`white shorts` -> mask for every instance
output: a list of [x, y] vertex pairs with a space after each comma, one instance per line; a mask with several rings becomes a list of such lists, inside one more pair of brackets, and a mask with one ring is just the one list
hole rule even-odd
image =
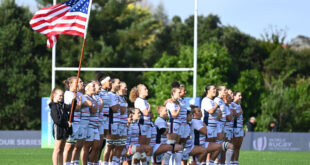
[[141, 134], [142, 136], [146, 136], [147, 138], [151, 138], [152, 132], [151, 126], [149, 125], [142, 125], [141, 128]]
[[205, 142], [203, 147], [206, 148], [208, 148], [209, 142]]
[[98, 128], [88, 128], [87, 132], [86, 141], [91, 141], [98, 140], [99, 142], [100, 138], [99, 132]]
[[163, 153], [155, 156], [153, 156], [152, 161], [152, 163], [161, 164], [162, 162], [162, 161], [164, 154]]
[[190, 135], [191, 137], [191, 128], [189, 127], [184, 127], [184, 133], [183, 137], [181, 135], [181, 138], [188, 138]]
[[187, 124], [186, 123], [182, 123], [179, 131], [179, 136], [180, 134], [181, 138], [187, 138], [190, 133], [187, 132], [190, 132], [190, 130], [186, 130], [187, 127], [186, 126]]
[[110, 127], [110, 134], [113, 135], [119, 135], [119, 131], [120, 133], [119, 128], [119, 123], [114, 123], [110, 124], [111, 129]]
[[180, 123], [176, 123], [172, 122], [174, 123], [168, 123], [169, 131], [169, 133], [172, 133], [180, 135], [180, 125], [181, 127]]
[[83, 124], [80, 124], [78, 132], [78, 139], [86, 139], [87, 134], [88, 124], [87, 125]]
[[231, 127], [224, 127], [224, 131], [228, 140], [231, 140], [233, 136], [233, 128]]
[[207, 138], [212, 138], [217, 137], [217, 127], [215, 127], [207, 126]]
[[119, 135], [122, 136], [127, 136], [127, 125], [125, 124], [119, 124]]
[[153, 149], [153, 156], [157, 150], [160, 146], [162, 144], [156, 144], [152, 147]]
[[104, 135], [104, 127], [103, 122], [99, 122], [99, 126], [98, 130], [99, 128], [99, 133], [100, 135]]
[[233, 137], [243, 137], [244, 136], [244, 132], [243, 128], [234, 128], [233, 131]]
[[224, 122], [218, 121], [217, 122], [217, 133], [223, 133], [224, 129]]
[[103, 116], [102, 125], [104, 130], [108, 130], [109, 128], [109, 118], [105, 116]]
[[183, 160], [188, 160], [190, 152], [191, 152], [194, 147], [194, 145], [190, 146], [192, 147], [186, 147], [183, 152], [182, 159]]
[[79, 128], [79, 123], [77, 123], [73, 122], [72, 125], [72, 134], [70, 135], [69, 136], [67, 140], [67, 142], [73, 142], [73, 143], [77, 140], [78, 136]]

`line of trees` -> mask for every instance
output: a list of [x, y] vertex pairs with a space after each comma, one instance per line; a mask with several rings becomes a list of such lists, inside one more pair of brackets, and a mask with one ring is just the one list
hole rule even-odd
[[[245, 120], [252, 116], [258, 117], [258, 131], [267, 131], [269, 121], [276, 121], [281, 131], [296, 131], [309, 132], [310, 116], [310, 49], [294, 50], [288, 45], [283, 46], [285, 36], [281, 33], [273, 32], [264, 34], [263, 39], [257, 39], [240, 31], [237, 27], [223, 25], [217, 15], [198, 16], [198, 73], [197, 96], [201, 95], [206, 84], [223, 84], [234, 90], [243, 91], [243, 107], [245, 115]], [[83, 67], [192, 67], [193, 61], [193, 28], [194, 20], [193, 15], [182, 21], [177, 15], [168, 21], [161, 5], [152, 12], [148, 9], [137, 6], [134, 2], [113, 0], [96, 0], [91, 15], [83, 62]], [[0, 6], [0, 82], [1, 86], [0, 113], [0, 129], [40, 129], [40, 121], [41, 97], [49, 96], [51, 83], [51, 50], [46, 47], [46, 38], [31, 29], [29, 22], [33, 14], [25, 7], [17, 6], [14, 0], [3, 0]], [[150, 95], [149, 100], [152, 106], [159, 105], [170, 96], [170, 83], [176, 80], [181, 81], [187, 88], [190, 97], [192, 92], [192, 72], [149, 72], [145, 73], [127, 72], [109, 72], [114, 77], [118, 77], [128, 83], [129, 88], [139, 83], [145, 83], [149, 87]], [[56, 63], [58, 67], [77, 67], [83, 38], [72, 36], [61, 36], [57, 45], [57, 59]], [[57, 88], [63, 88], [62, 80], [69, 76], [76, 75], [76, 72], [57, 72], [56, 83]], [[92, 80], [95, 76], [96, 72], [82, 72], [81, 77], [85, 80]], [[41, 6], [52, 4], [52, 0], [39, 0]]]

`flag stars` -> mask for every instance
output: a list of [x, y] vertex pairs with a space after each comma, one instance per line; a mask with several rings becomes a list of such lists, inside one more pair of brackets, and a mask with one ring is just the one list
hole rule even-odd
[[[86, 14], [88, 13], [88, 9], [90, 2], [89, 4], [89, 0], [72, 0], [71, 2], [70, 0], [70, 5], [72, 5], [71, 12], [81, 12]], [[69, 4], [66, 1], [67, 5]], [[71, 3], [74, 2], [73, 4]]]

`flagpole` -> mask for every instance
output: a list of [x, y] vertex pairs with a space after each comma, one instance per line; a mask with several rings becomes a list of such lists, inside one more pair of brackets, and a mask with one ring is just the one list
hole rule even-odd
[[[82, 62], [84, 51], [86, 39], [87, 32], [89, 20], [91, 8], [92, 2], [92, 0], [90, 0], [88, 8], [87, 22], [86, 23], [84, 36], [82, 48], [79, 64], [79, 67], [76, 81], [76, 85], [74, 91], [74, 98], [76, 98], [77, 92], [77, 88], [79, 80], [80, 72], [82, 64]], [[71, 123], [72, 119], [72, 118], [74, 103], [75, 100], [73, 98], [72, 102], [70, 114], [69, 123]]]

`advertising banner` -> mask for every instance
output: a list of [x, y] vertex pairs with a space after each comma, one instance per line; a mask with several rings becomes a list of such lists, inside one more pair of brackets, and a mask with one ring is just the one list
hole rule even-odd
[[195, 99], [192, 97], [185, 97], [184, 99], [186, 102], [186, 107], [188, 107], [192, 104], [200, 107], [200, 105], [201, 101], [199, 100], [201, 100], [200, 97], [196, 97]]
[[40, 147], [41, 145], [41, 131], [0, 131], [0, 148], [27, 148]]
[[41, 106], [41, 148], [53, 148], [54, 146], [53, 129], [53, 123], [52, 119], [50, 115], [50, 109], [48, 105], [49, 103], [49, 99], [48, 97], [44, 97], [40, 100], [42, 101]]
[[264, 150], [273, 151], [291, 151], [298, 152], [296, 151], [303, 152], [310, 152], [310, 133], [298, 133], [276, 132], [268, 133], [264, 132], [247, 132], [242, 145], [242, 150], [251, 150], [266, 151]]

